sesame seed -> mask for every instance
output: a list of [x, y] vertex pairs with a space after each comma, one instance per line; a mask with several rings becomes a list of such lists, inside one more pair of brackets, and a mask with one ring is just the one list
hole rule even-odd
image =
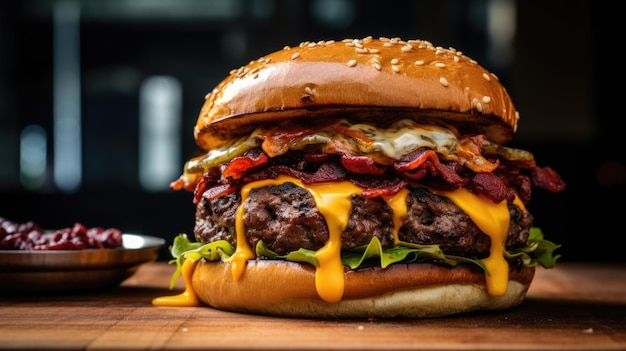
[[284, 45], [283, 50], [288, 50], [292, 48], [289, 46], [285, 46]]
[[391, 64], [393, 65], [397, 65], [399, 63], [399, 59], [398, 58], [394, 58], [391, 60]]
[[424, 61], [422, 60], [418, 60], [413, 63], [417, 66], [419, 66], [424, 65]]
[[382, 67], [380, 63], [375, 62], [374, 64], [374, 68], [379, 71], [383, 68]]
[[485, 103], [489, 103], [491, 102], [491, 98], [488, 96], [483, 96], [482, 101]]
[[482, 106], [478, 99], [474, 98], [472, 101], [472, 105], [476, 108], [477, 111], [482, 112]]
[[293, 60], [297, 60], [295, 59], [299, 58], [300, 54], [301, 53], [297, 52], [295, 53], [291, 56], [292, 61]]
[[369, 49], [369, 53], [373, 53], [374, 54], [379, 53], [379, 50], [377, 49]]
[[362, 47], [358, 47], [355, 49], [356, 53], [360, 53], [362, 54], [367, 53], [369, 52], [367, 48]]
[[305, 86], [305, 93], [309, 95], [313, 95], [313, 90], [311, 88], [307, 86], [306, 88]]
[[395, 65], [392, 65], [392, 69], [395, 73], [399, 73], [400, 69], [399, 66]]
[[488, 81], [489, 81], [491, 80], [489, 75], [487, 73], [483, 73], [483, 77]]
[[439, 80], [441, 84], [445, 87], [448, 87], [449, 85], [449, 84], [446, 78], [442, 77]]
[[348, 61], [347, 65], [350, 67], [353, 67], [357, 65], [357, 61], [353, 59], [349, 61]]
[[440, 68], [444, 68], [445, 66], [445, 64], [443, 63], [438, 62], [434, 64], [436, 65], [435, 66]]

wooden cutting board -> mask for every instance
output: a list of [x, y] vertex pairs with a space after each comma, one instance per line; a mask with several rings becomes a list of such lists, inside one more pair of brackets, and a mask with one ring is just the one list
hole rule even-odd
[[521, 306], [508, 311], [472, 314], [440, 318], [413, 320], [323, 320], [278, 318], [225, 312], [206, 307], [179, 308], [152, 306], [151, 301], [154, 297], [179, 293], [183, 286], [179, 283], [175, 291], [166, 290], [174, 267], [163, 263], [150, 263], [142, 266], [136, 274], [114, 289], [90, 294], [54, 296], [5, 296], [0, 299], [0, 349], [43, 349], [90, 350], [135, 349], [139, 350], [244, 349], [286, 350], [301, 349], [364, 350], [384, 349], [487, 350], [555, 350], [626, 349], [626, 264], [601, 264], [561, 263], [549, 270], [539, 268], [526, 300]]

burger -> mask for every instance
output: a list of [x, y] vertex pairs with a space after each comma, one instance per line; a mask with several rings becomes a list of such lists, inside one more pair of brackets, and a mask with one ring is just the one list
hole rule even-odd
[[186, 162], [182, 176], [171, 183], [171, 189], [191, 191], [196, 208], [193, 238], [179, 233], [170, 249], [178, 268], [172, 279], [173, 285], [181, 274], [186, 286], [183, 294], [156, 298], [154, 305], [205, 305], [222, 310], [277, 316], [320, 318], [411, 318], [434, 317], [483, 310], [504, 310], [522, 303], [538, 264], [549, 269], [557, 262], [556, 244], [544, 239], [527, 207], [533, 187], [559, 193], [566, 185], [554, 169], [537, 165], [531, 152], [504, 146], [515, 134], [520, 115], [497, 77], [458, 50], [435, 46], [427, 41], [369, 37], [336, 41], [305, 42], [273, 52], [234, 70], [207, 95], [193, 132], [202, 153]]

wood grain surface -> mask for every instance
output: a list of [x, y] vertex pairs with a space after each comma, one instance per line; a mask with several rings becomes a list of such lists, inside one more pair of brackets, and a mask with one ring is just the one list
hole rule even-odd
[[0, 296], [0, 349], [114, 350], [189, 350], [193, 349], [338, 350], [416, 349], [447, 350], [626, 350], [626, 264], [561, 263], [551, 270], [539, 268], [524, 303], [518, 307], [507, 311], [471, 314], [429, 319], [359, 320], [333, 320], [291, 319], [231, 313], [204, 307], [156, 307], [151, 304], [152, 298], [180, 292], [183, 287], [180, 282], [173, 292], [167, 289], [174, 267], [161, 262], [142, 265], [136, 274], [117, 287], [105, 291], [72, 295]]

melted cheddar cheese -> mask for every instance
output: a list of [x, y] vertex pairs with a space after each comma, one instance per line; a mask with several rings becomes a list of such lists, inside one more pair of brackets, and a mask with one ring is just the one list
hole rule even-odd
[[180, 294], [172, 296], [165, 296], [154, 298], [151, 303], [156, 306], [192, 307], [198, 306], [200, 305], [200, 301], [192, 287], [192, 276], [197, 262], [189, 259], [184, 261], [181, 274], [185, 285], [185, 290]]
[[435, 194], [449, 198], [470, 217], [480, 230], [489, 236], [491, 240], [490, 255], [482, 261], [487, 269], [489, 274], [486, 275], [486, 283], [488, 293], [493, 296], [502, 296], [506, 293], [508, 285], [508, 273], [509, 269], [508, 262], [504, 259], [505, 244], [510, 223], [510, 213], [509, 213], [506, 200], [496, 204], [480, 195], [476, 195], [463, 188], [460, 188], [453, 191], [440, 191], [432, 190]]
[[[230, 260], [234, 280], [240, 279], [245, 270], [247, 260], [255, 259], [256, 255], [247, 243], [243, 220], [244, 208], [243, 204], [252, 189], [272, 185], [279, 185], [285, 182], [290, 182], [309, 191], [312, 195], [320, 212], [325, 218], [329, 232], [329, 240], [315, 255], [318, 262], [315, 279], [316, 289], [320, 297], [326, 302], [333, 303], [341, 301], [345, 290], [344, 269], [340, 256], [341, 244], [341, 234], [347, 225], [351, 209], [351, 195], [362, 193], [362, 189], [347, 181], [320, 184], [306, 185], [296, 178], [282, 175], [275, 179], [268, 179], [246, 184], [241, 191], [242, 199], [236, 215], [237, 246]], [[492, 296], [502, 296], [507, 292], [509, 266], [504, 257], [505, 243], [509, 227], [510, 217], [506, 201], [496, 204], [486, 198], [473, 194], [465, 189], [461, 188], [453, 191], [430, 190], [435, 194], [449, 198], [470, 217], [481, 230], [491, 238], [490, 256], [482, 260], [488, 271], [486, 278], [487, 291]], [[183, 293], [175, 296], [153, 299], [153, 304], [163, 306], [194, 306], [200, 304], [192, 288], [191, 277], [196, 263], [191, 260], [185, 260], [182, 273], [186, 288]], [[407, 212], [406, 199], [409, 193], [409, 189], [404, 189], [394, 195], [383, 198], [393, 211], [393, 232], [396, 243], [398, 242], [398, 231], [402, 225]], [[522, 202], [516, 197], [515, 204], [525, 211]]]
[[[344, 290], [344, 268], [340, 259], [341, 234], [347, 225], [351, 209], [351, 195], [360, 194], [362, 190], [351, 183], [346, 181], [331, 183], [305, 185], [298, 179], [283, 175], [275, 179], [262, 180], [248, 184], [242, 189], [242, 205], [250, 190], [254, 188], [291, 182], [310, 191], [320, 212], [325, 218], [329, 232], [329, 239], [325, 246], [315, 253], [319, 264], [316, 271], [316, 288], [320, 297], [327, 302], [337, 302], [341, 300]], [[461, 188], [453, 191], [432, 191], [436, 194], [449, 198], [470, 217], [479, 228], [491, 238], [490, 256], [482, 261], [490, 273], [486, 275], [487, 289], [491, 296], [503, 296], [507, 291], [509, 266], [504, 257], [504, 247], [509, 227], [510, 217], [506, 201], [496, 204], [486, 198], [473, 194], [465, 189]], [[243, 221], [243, 205], [239, 207], [236, 218], [237, 246], [232, 260], [233, 276], [237, 279], [243, 272], [246, 260], [256, 258], [251, 249], [246, 243]], [[397, 233], [407, 212], [406, 199], [409, 193], [409, 189], [404, 189], [395, 195], [383, 198], [393, 210], [394, 238], [398, 241]]]
[[[244, 186], [241, 191], [243, 204], [251, 189], [271, 185], [278, 185], [285, 182], [289, 182], [306, 189], [312, 194], [318, 209], [325, 219], [329, 232], [329, 239], [325, 245], [315, 253], [319, 264], [316, 270], [316, 288], [320, 297], [327, 302], [338, 302], [342, 299], [344, 288], [344, 268], [340, 258], [341, 242], [341, 234], [347, 225], [351, 209], [351, 195], [361, 193], [361, 189], [348, 181], [308, 185], [304, 185], [299, 179], [282, 175], [275, 179], [269, 179], [250, 183]], [[237, 243], [236, 249], [231, 261], [233, 270], [233, 277], [236, 279], [242, 275], [246, 260], [255, 258], [245, 238], [245, 229], [243, 223], [243, 206], [240, 206], [236, 215]]]

